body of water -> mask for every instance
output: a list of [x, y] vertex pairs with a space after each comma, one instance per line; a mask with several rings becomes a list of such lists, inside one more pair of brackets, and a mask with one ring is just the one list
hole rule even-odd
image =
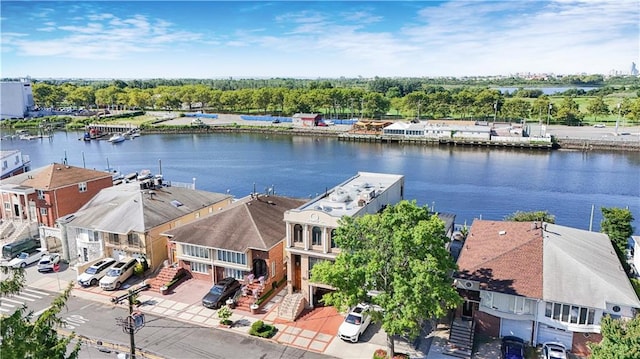
[[70, 165], [102, 170], [110, 166], [125, 174], [148, 169], [155, 173], [161, 172], [168, 181], [195, 182], [198, 189], [215, 192], [228, 192], [237, 197], [247, 196], [255, 188], [259, 193], [271, 188], [281, 195], [309, 198], [323, 192], [361, 171], [401, 174], [405, 176], [405, 199], [415, 199], [419, 204], [434, 207], [436, 211], [456, 214], [458, 224], [471, 224], [474, 218], [501, 220], [507, 215], [517, 211], [547, 210], [556, 217], [556, 223], [577, 228], [589, 229], [592, 209], [594, 205], [593, 230], [600, 230], [601, 207], [629, 207], [635, 218], [635, 233], [639, 233], [640, 203], [640, 153], [560, 151], [535, 151], [511, 149], [429, 146], [345, 142], [335, 139], [277, 135], [239, 134], [170, 134], [146, 135], [117, 144], [101, 141], [81, 142], [82, 132], [57, 132], [50, 139], [26, 140], [2, 140], [2, 150], [18, 149], [30, 156], [33, 169], [55, 162], [67, 161]]

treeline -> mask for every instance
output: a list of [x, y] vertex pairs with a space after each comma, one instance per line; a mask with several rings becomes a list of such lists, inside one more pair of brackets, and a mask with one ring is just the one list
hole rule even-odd
[[[364, 117], [369, 118], [401, 117], [426, 118], [445, 118], [449, 117], [481, 119], [545, 119], [550, 122], [577, 125], [581, 123], [585, 115], [604, 116], [615, 113], [633, 122], [640, 122], [640, 101], [637, 96], [630, 96], [614, 103], [604, 97], [622, 89], [608, 86], [586, 91], [574, 88], [564, 93], [561, 99], [551, 98], [543, 94], [541, 90], [520, 88], [513, 92], [504, 94], [497, 89], [479, 86], [454, 86], [430, 85], [410, 79], [387, 79], [377, 78], [367, 82], [355, 79], [313, 81], [292, 79], [246, 80], [192, 80], [201, 83], [179, 84], [182, 80], [134, 80], [127, 82], [120, 80], [82, 84], [67, 82], [56, 84], [37, 82], [33, 84], [34, 100], [39, 107], [46, 108], [72, 107], [89, 109], [93, 108], [191, 110], [196, 109], [222, 113], [249, 113], [282, 115], [287, 116], [297, 113], [323, 113], [325, 117], [340, 118]], [[576, 100], [576, 96], [591, 95], [588, 105], [581, 107]], [[161, 81], [177, 83], [160, 85]], [[217, 87], [207, 81], [216, 81]]]

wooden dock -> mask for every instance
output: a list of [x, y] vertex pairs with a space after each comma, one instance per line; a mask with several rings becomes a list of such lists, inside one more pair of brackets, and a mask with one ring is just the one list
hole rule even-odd
[[533, 139], [529, 142], [512, 142], [495, 140], [465, 139], [416, 137], [392, 136], [377, 134], [342, 133], [338, 137], [341, 141], [364, 142], [391, 143], [419, 145], [442, 145], [455, 146], [488, 147], [516, 148], [529, 149], [542, 149], [549, 150], [554, 148], [553, 143], [537, 141]]

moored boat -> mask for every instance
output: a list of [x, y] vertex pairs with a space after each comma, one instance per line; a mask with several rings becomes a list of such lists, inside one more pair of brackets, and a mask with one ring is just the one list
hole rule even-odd
[[121, 134], [113, 134], [108, 140], [108, 142], [115, 143], [117, 143], [125, 141], [126, 138]]

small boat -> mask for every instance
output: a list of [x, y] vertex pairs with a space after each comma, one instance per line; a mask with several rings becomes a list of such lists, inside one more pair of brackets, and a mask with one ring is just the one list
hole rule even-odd
[[125, 141], [126, 139], [123, 135], [119, 134], [113, 134], [108, 140], [108, 142], [115, 143], [117, 143]]
[[92, 137], [91, 139], [91, 134], [88, 132], [86, 132], [83, 137], [83, 140], [86, 141], [91, 141]]

